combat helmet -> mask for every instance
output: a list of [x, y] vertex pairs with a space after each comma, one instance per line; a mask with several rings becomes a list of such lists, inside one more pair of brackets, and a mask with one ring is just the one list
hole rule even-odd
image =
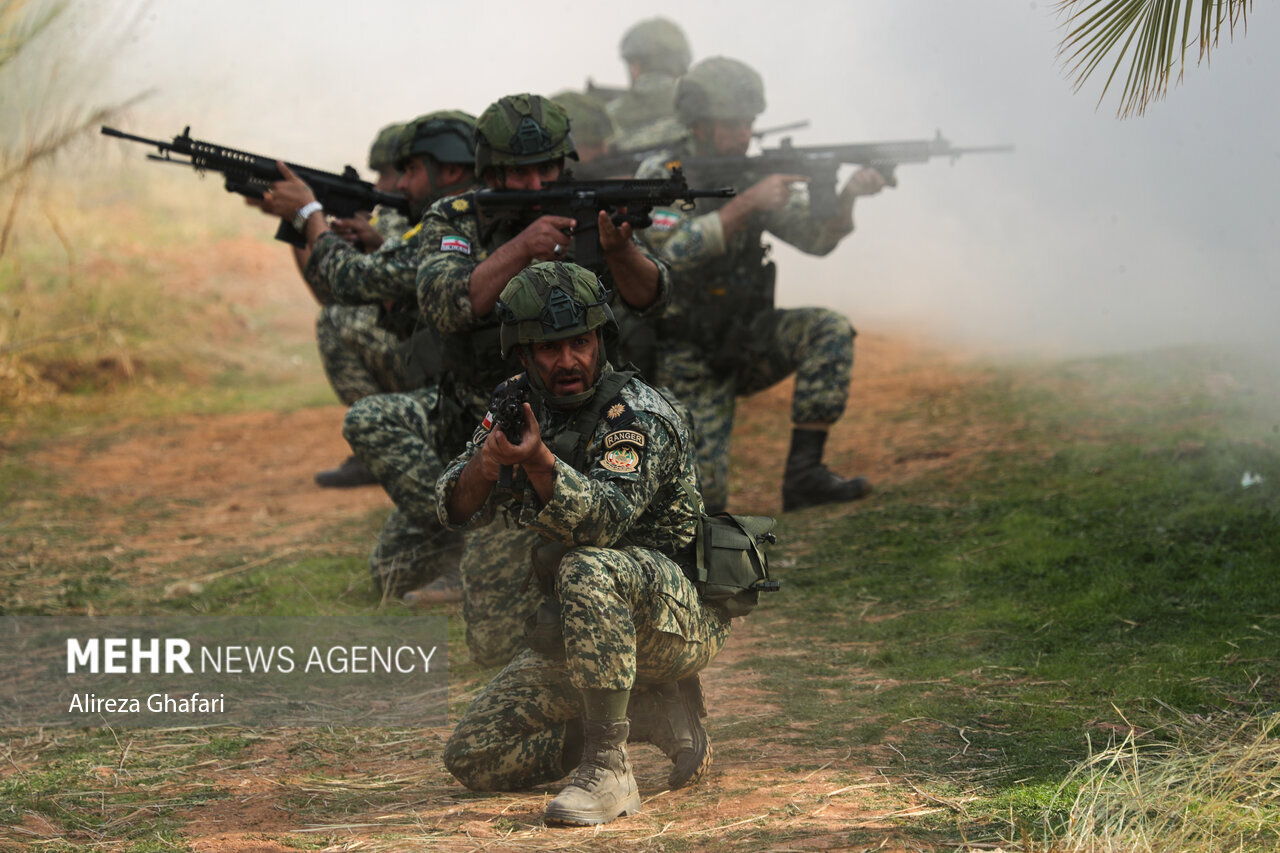
[[398, 123], [388, 125], [380, 130], [370, 149], [368, 157], [368, 168], [375, 172], [381, 172], [395, 165], [395, 149], [402, 131], [405, 125]]
[[[585, 268], [569, 262], [549, 261], [533, 264], [523, 269], [505, 286], [495, 307], [496, 315], [501, 323], [500, 340], [503, 357], [507, 358], [516, 347], [542, 342], [563, 340], [611, 325], [616, 328], [614, 315], [608, 303], [609, 294], [597, 276]], [[592, 386], [580, 394], [556, 397], [549, 394], [536, 370], [527, 370], [530, 384], [548, 402], [559, 406], [580, 404], [592, 396], [598, 376], [592, 378]], [[602, 337], [599, 366], [606, 360]]]
[[620, 54], [624, 61], [638, 64], [643, 71], [666, 74], [676, 78], [688, 70], [691, 59], [690, 46], [682, 29], [671, 20], [661, 17], [654, 17], [637, 23], [627, 30], [620, 43]]
[[475, 117], [463, 111], [443, 110], [421, 115], [405, 125], [394, 149], [395, 165], [402, 170], [411, 156], [428, 155], [439, 163], [470, 164], [474, 161], [474, 131], [476, 124]]
[[676, 114], [684, 125], [692, 127], [698, 120], [727, 120], [753, 118], [765, 110], [763, 81], [758, 73], [742, 62], [725, 57], [713, 57], [701, 61], [691, 68], [677, 83], [675, 99]]
[[489, 106], [478, 118], [475, 129], [475, 173], [481, 177], [490, 166], [522, 166], [546, 162], [567, 156], [576, 160], [577, 156], [570, 132], [570, 121], [564, 109], [549, 99], [541, 96], [526, 93], [505, 96]]

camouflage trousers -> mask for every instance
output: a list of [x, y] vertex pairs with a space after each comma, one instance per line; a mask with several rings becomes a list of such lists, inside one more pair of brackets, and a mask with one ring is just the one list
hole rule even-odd
[[729, 634], [729, 619], [704, 605], [678, 565], [662, 554], [647, 549], [582, 547], [570, 550], [561, 561], [555, 588], [562, 607], [565, 657], [523, 649], [473, 701], [449, 739], [444, 752], [445, 765], [462, 784], [477, 791], [518, 790], [557, 780], [576, 767], [577, 757], [565, 754], [583, 715], [581, 690], [591, 688], [616, 690], [680, 679], [704, 669], [719, 653]]
[[348, 406], [365, 396], [404, 390], [398, 340], [395, 335], [378, 325], [379, 308], [371, 305], [351, 306], [333, 304], [322, 307], [317, 318], [317, 339], [322, 365], [328, 379], [340, 401]]
[[537, 608], [542, 597], [537, 584], [531, 580], [530, 549], [538, 537], [534, 531], [509, 524], [501, 516], [484, 528], [466, 531], [461, 561], [463, 592], [463, 614], [467, 644], [473, 660], [481, 666], [499, 666], [507, 663], [521, 646], [528, 618]]
[[699, 487], [709, 511], [723, 509], [728, 499], [729, 451], [735, 411], [735, 398], [763, 391], [795, 373], [795, 387], [791, 408], [792, 423], [834, 423], [845, 410], [852, 372], [854, 331], [844, 316], [824, 308], [775, 309], [759, 315], [733, 344], [739, 347], [730, 369], [715, 369], [705, 350], [680, 341], [663, 342], [655, 383], [667, 387], [692, 414], [700, 479]]
[[344, 420], [343, 435], [396, 504], [381, 533], [370, 558], [370, 573], [379, 590], [391, 597], [426, 583], [456, 564], [460, 569], [463, 586], [463, 611], [468, 645], [474, 659], [483, 666], [501, 665], [511, 659], [523, 636], [525, 619], [537, 607], [536, 585], [527, 584], [532, 533], [507, 527], [502, 518], [484, 529], [461, 534], [448, 530], [440, 523], [436, 505], [436, 482], [443, 470], [442, 448], [447, 448], [451, 426], [441, 422], [440, 392], [436, 385], [405, 393], [371, 395], [352, 404]]
[[458, 561], [458, 535], [444, 529], [437, 517], [434, 486], [443, 469], [434, 432], [432, 413], [437, 401], [437, 388], [433, 386], [405, 393], [368, 395], [352, 403], [343, 421], [343, 437], [386, 491], [397, 506], [385, 524], [370, 558], [370, 573], [379, 590], [392, 597], [427, 582]]

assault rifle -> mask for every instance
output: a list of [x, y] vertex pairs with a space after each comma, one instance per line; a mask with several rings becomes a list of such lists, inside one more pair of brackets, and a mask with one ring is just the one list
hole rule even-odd
[[[133, 135], [102, 125], [101, 134], [157, 147], [159, 154], [151, 154], [148, 158], [192, 167], [200, 174], [210, 170], [225, 175], [225, 190], [253, 199], [261, 199], [271, 183], [284, 178], [277, 166], [277, 159], [238, 150], [191, 138], [189, 125], [172, 143]], [[409, 200], [402, 195], [385, 193], [375, 189], [371, 183], [361, 180], [355, 169], [348, 164], [340, 175], [292, 163], [287, 166], [309, 186], [328, 214], [338, 218], [349, 218], [357, 212], [381, 205], [409, 214]], [[275, 238], [304, 249], [307, 241], [290, 223], [282, 221]]]
[[[588, 179], [624, 175], [634, 175], [641, 163], [653, 156], [669, 150], [678, 144], [678, 140], [671, 140], [658, 144], [619, 150], [600, 155], [587, 162], [575, 166], [575, 172]], [[753, 131], [752, 135], [754, 139], [760, 140], [767, 136], [808, 127], [810, 123], [807, 119]]]
[[666, 179], [578, 181], [569, 173], [537, 190], [515, 190], [483, 189], [474, 193], [474, 200], [479, 213], [491, 218], [513, 218], [532, 212], [542, 215], [554, 215], [574, 218], [578, 223], [572, 233], [573, 262], [599, 273], [604, 260], [598, 237], [597, 217], [598, 211], [608, 211], [614, 224], [630, 223], [635, 230], [652, 226], [651, 213], [654, 207], [682, 202], [687, 210], [698, 198], [729, 198], [736, 194], [734, 188], [690, 189], [680, 168], [673, 168]]
[[[518, 444], [522, 441], [525, 425], [523, 405], [526, 399], [527, 384], [523, 381], [507, 383], [501, 394], [495, 397], [491, 404], [491, 413], [493, 420], [493, 428], [500, 428], [508, 440], [513, 444]], [[513, 492], [513, 466], [503, 465], [500, 470], [497, 487], [504, 492]]]
[[899, 164], [926, 162], [935, 157], [949, 157], [952, 161], [966, 154], [1012, 152], [1013, 145], [973, 147], [954, 147], [938, 131], [934, 139], [844, 144], [825, 146], [794, 146], [789, 137], [782, 139], [776, 148], [765, 149], [755, 156], [699, 156], [674, 160], [667, 165], [672, 168], [683, 167], [699, 181], [747, 187], [771, 174], [797, 174], [809, 176], [810, 207], [815, 218], [829, 218], [839, 214], [839, 201], [836, 186], [838, 170], [844, 164], [868, 166], [881, 173], [889, 186], [897, 186], [895, 170]]

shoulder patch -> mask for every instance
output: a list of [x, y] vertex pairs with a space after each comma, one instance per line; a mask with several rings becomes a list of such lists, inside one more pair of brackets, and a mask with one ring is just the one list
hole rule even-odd
[[680, 216], [675, 210], [661, 209], [655, 209], [651, 215], [652, 223], [651, 228], [660, 231], [670, 230], [680, 223]]
[[606, 451], [600, 461], [602, 466], [609, 470], [621, 473], [627, 473], [635, 471], [640, 465], [640, 454], [634, 447], [625, 444]]
[[489, 411], [474, 432], [471, 438], [472, 443], [478, 445], [483, 444], [493, 429], [494, 419], [493, 413]]
[[423, 226], [421, 222], [411, 228], [402, 235], [402, 239], [406, 241], [411, 239], [421, 231]]
[[646, 436], [641, 432], [630, 429], [619, 429], [606, 435], [603, 440], [603, 445], [607, 451], [619, 445], [631, 445], [638, 448], [643, 448], [646, 443]]
[[471, 246], [470, 241], [463, 237], [455, 235], [442, 237], [440, 251], [445, 252], [455, 252], [467, 255], [471, 255]]

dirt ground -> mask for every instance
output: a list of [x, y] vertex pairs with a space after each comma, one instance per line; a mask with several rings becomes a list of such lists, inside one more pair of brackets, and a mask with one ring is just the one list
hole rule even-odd
[[[295, 731], [264, 731], [247, 753], [189, 770], [189, 780], [211, 785], [220, 795], [185, 813], [187, 843], [201, 853], [293, 850], [305, 842], [327, 850], [657, 849], [850, 849], [850, 833], [881, 835], [889, 849], [898, 849], [893, 821], [943, 808], [872, 766], [854, 764], [844, 748], [823, 755], [793, 747], [785, 724], [779, 729], [774, 697], [751, 685], [750, 671], [738, 667], [768, 639], [750, 617], [738, 621], [727, 649], [703, 677], [713, 715], [707, 723], [718, 756], [711, 775], [691, 791], [664, 791], [665, 760], [648, 746], [635, 749], [645, 813], [598, 829], [551, 830], [541, 826], [540, 813], [553, 790], [479, 798], [452, 781], [438, 761], [448, 729], [424, 729], [317, 765], [303, 746], [312, 734]], [[174, 588], [201, 578], [176, 575], [177, 568], [217, 553], [243, 551], [247, 540], [275, 555], [326, 553], [325, 529], [391, 506], [381, 489], [321, 490], [311, 481], [315, 472], [338, 462], [349, 452], [338, 432], [343, 409], [335, 405], [296, 410], [179, 417], [160, 423], [130, 423], [55, 443], [36, 462], [65, 483], [66, 493], [136, 507], [132, 515], [104, 514], [77, 546], [89, 554], [126, 548], [146, 553], [134, 560], [138, 582]], [[881, 489], [955, 465], [1001, 442], [1005, 427], [949, 421], [946, 434], [935, 416], [964, 395], [979, 373], [957, 369], [951, 358], [910, 339], [861, 334], [850, 413], [833, 431], [827, 459], [838, 472], [866, 474]], [[733, 510], [777, 514], [790, 394], [789, 383], [744, 402], [735, 436]], [[272, 331], [287, 340], [310, 337], [314, 310], [275, 247], [250, 244], [236, 249], [242, 259], [237, 276], [223, 277], [244, 290], [226, 297], [273, 308]], [[767, 736], [719, 738], [726, 721], [771, 717]], [[328, 802], [335, 802], [333, 821], [320, 825], [295, 813], [297, 802]], [[24, 827], [34, 846], [57, 837], [33, 814]], [[99, 768], [120, 784], [130, 784], [125, 769]], [[360, 790], [377, 792], [376, 806], [360, 805]], [[384, 840], [394, 836], [417, 839], [401, 846]]]

